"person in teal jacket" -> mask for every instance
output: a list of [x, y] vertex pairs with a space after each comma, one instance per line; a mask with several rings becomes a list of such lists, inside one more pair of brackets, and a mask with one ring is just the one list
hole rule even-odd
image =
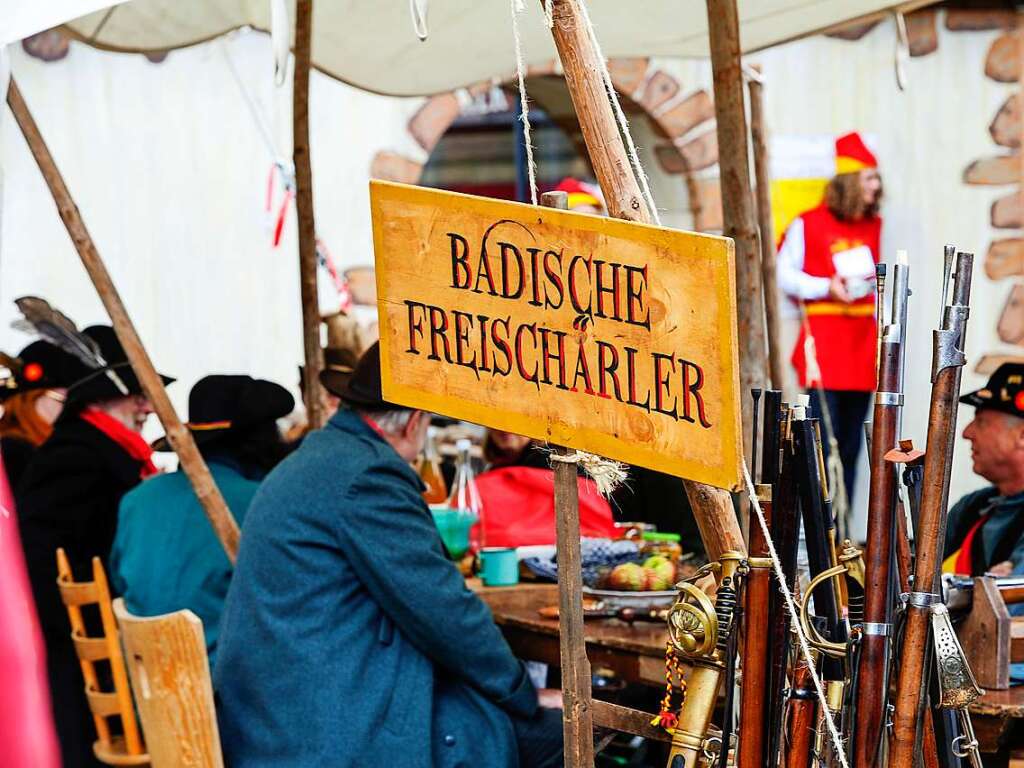
[[[211, 665], [215, 662], [222, 609], [232, 575], [231, 565], [184, 473], [178, 471], [150, 478], [125, 495], [120, 502], [118, 525], [110, 559], [111, 581], [116, 592], [123, 596], [128, 612], [143, 616], [153, 616], [188, 608], [201, 618]], [[262, 478], [287, 452], [275, 420], [291, 413], [295, 404], [292, 395], [278, 384], [242, 375], [209, 375], [196, 383], [189, 396], [189, 427], [231, 512], [240, 526]], [[170, 450], [165, 438], [154, 446], [159, 450]]]
[[[346, 405], [323, 428], [308, 435], [298, 450], [270, 473], [253, 500], [242, 530], [240, 551], [223, 618], [219, 653], [214, 675], [221, 738], [227, 764], [235, 768], [345, 768], [391, 766], [406, 768], [551, 768], [562, 765], [562, 713], [542, 706], [523, 663], [513, 655], [485, 604], [470, 590], [446, 552], [421, 493], [423, 486], [410, 464], [423, 446], [430, 415], [389, 405], [381, 398], [379, 350], [375, 344], [359, 362], [343, 398]], [[554, 704], [559, 698], [546, 691], [543, 702]]]

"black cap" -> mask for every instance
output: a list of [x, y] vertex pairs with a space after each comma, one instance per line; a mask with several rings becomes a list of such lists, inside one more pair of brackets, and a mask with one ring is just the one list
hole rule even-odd
[[[78, 380], [71, 384], [68, 390], [68, 404], [82, 405], [125, 396], [143, 394], [143, 390], [128, 361], [124, 350], [111, 326], [97, 325], [85, 329], [83, 333], [93, 339], [98, 346], [106, 364], [104, 368], [88, 370]], [[160, 374], [165, 385], [173, 383], [176, 379]]]
[[49, 389], [66, 388], [87, 373], [88, 369], [77, 358], [45, 340], [38, 340], [31, 343], [18, 353], [17, 357], [8, 363], [11, 367], [9, 378], [0, 380], [0, 400], [20, 393], [38, 389]]
[[403, 409], [405, 407], [384, 401], [382, 394], [380, 354], [379, 341], [367, 349], [359, 360], [345, 390], [341, 395], [342, 400], [347, 404], [361, 409], [378, 411]]
[[[206, 444], [229, 435], [236, 435], [251, 429], [271, 423], [291, 413], [295, 406], [294, 398], [285, 388], [271, 381], [256, 379], [247, 375], [210, 375], [201, 379], [193, 386], [189, 396], [189, 422], [185, 425], [191, 430], [198, 445]], [[154, 442], [154, 449], [160, 451], [172, 450], [165, 437]]]
[[978, 410], [993, 410], [1024, 418], [1024, 364], [1016, 363], [1004, 363], [993, 373], [985, 387], [960, 397], [960, 402], [974, 407]]

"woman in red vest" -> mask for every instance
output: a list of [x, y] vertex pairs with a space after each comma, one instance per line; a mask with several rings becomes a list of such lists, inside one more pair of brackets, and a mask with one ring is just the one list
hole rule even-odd
[[836, 175], [827, 186], [823, 203], [795, 219], [785, 233], [778, 255], [778, 283], [785, 293], [804, 307], [806, 319], [792, 356], [800, 386], [810, 391], [814, 415], [822, 416], [817, 387], [823, 389], [844, 469], [844, 480], [849, 497], [853, 490], [863, 425], [876, 383], [876, 350], [874, 270], [880, 259], [880, 246], [882, 185], [876, 159], [856, 132], [836, 139]]

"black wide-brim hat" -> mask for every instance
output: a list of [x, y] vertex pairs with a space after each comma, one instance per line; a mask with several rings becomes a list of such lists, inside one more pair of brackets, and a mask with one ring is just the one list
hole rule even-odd
[[[111, 326], [97, 325], [86, 328], [83, 332], [97, 343], [106, 365], [98, 369], [87, 369], [83, 366], [84, 374], [68, 387], [67, 405], [82, 405], [126, 396], [143, 394], [143, 389], [128, 361], [124, 350]], [[175, 378], [160, 374], [164, 386], [174, 382]]]
[[405, 407], [385, 401], [382, 395], [380, 352], [379, 342], [376, 342], [363, 353], [346, 388], [341, 395], [341, 399], [348, 405], [368, 410], [380, 411], [401, 409]]
[[[260, 427], [269, 425], [291, 413], [295, 406], [294, 397], [285, 388], [273, 382], [244, 375], [210, 375], [201, 379], [193, 386], [189, 396], [189, 421], [185, 426], [190, 430], [197, 444], [205, 445], [230, 436], [235, 436]], [[153, 444], [154, 451], [172, 451], [167, 438], [161, 438]]]
[[0, 380], [0, 401], [16, 394], [39, 389], [64, 389], [85, 375], [89, 371], [77, 358], [45, 340], [38, 340], [31, 343], [19, 352], [13, 364], [15, 366], [9, 378]]
[[992, 375], [985, 387], [962, 396], [958, 401], [964, 404], [973, 406], [978, 410], [994, 410], [1024, 419], [1024, 363], [1003, 363]]
[[323, 349], [324, 357], [324, 367], [319, 376], [320, 384], [332, 394], [342, 398], [354, 374], [358, 360], [358, 356], [355, 351], [348, 349], [327, 347]]

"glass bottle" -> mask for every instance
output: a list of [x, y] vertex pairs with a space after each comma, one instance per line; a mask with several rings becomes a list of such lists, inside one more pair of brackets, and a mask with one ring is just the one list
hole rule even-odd
[[448, 498], [448, 490], [441, 470], [439, 456], [436, 445], [436, 435], [437, 431], [435, 427], [429, 427], [424, 452], [420, 459], [419, 470], [419, 475], [427, 489], [423, 493], [424, 500], [429, 504], [444, 504]]
[[448, 502], [448, 506], [459, 511], [465, 526], [472, 526], [469, 530], [469, 547], [476, 551], [483, 547], [483, 507], [476, 484], [470, 453], [471, 441], [465, 437], [456, 441], [457, 458], [455, 476]]

